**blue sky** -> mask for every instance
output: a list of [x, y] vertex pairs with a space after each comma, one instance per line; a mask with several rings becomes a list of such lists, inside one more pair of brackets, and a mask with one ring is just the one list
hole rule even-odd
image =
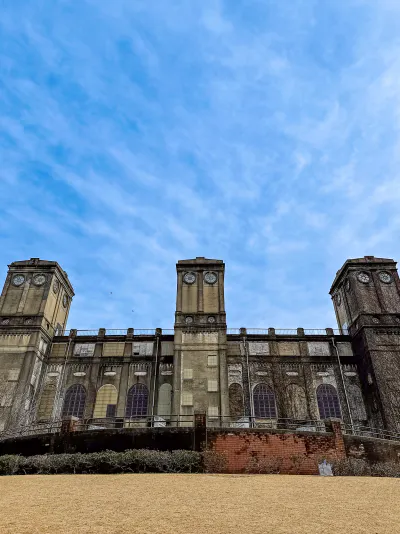
[[9, 262], [34, 257], [58, 261], [68, 273], [76, 292], [68, 325], [77, 328], [173, 327], [177, 260], [200, 256], [225, 260], [227, 318], [229, 327], [323, 328], [336, 325], [328, 290], [336, 272], [347, 258], [368, 255], [400, 258], [400, 134], [400, 2], [396, 0], [74, 0], [30, 1], [4, 1], [0, 15], [0, 277], [4, 279]]

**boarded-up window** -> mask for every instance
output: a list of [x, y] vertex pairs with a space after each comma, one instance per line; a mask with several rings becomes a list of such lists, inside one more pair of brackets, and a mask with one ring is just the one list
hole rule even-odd
[[230, 415], [233, 417], [241, 417], [244, 415], [243, 396], [243, 390], [241, 384], [234, 383], [229, 386], [229, 405]]
[[253, 391], [254, 413], [255, 417], [262, 418], [276, 418], [277, 416], [274, 391], [266, 383], [261, 383], [256, 385]]
[[323, 342], [308, 342], [307, 345], [308, 345], [308, 349], [310, 356], [330, 356], [330, 348], [329, 343]]
[[102, 418], [107, 417], [107, 410], [109, 405], [117, 405], [117, 398], [118, 394], [115, 386], [111, 384], [107, 384], [100, 387], [98, 391], [96, 397], [96, 401], [93, 416], [95, 418]]
[[95, 348], [95, 344], [93, 343], [76, 343], [74, 347], [74, 356], [85, 357], [92, 357], [94, 354]]
[[51, 356], [54, 357], [65, 357], [67, 346], [67, 344], [66, 343], [62, 343], [60, 344], [54, 344], [52, 345]]
[[106, 357], [122, 357], [124, 353], [125, 342], [111, 342], [109, 343], [104, 343], [103, 348], [103, 356]]
[[208, 380], [208, 392], [217, 392], [218, 390], [218, 381], [216, 380]]
[[169, 383], [164, 383], [159, 389], [157, 412], [158, 415], [165, 418], [169, 418], [171, 414], [171, 405], [172, 387]]
[[219, 410], [218, 406], [209, 406], [208, 409], [208, 416], [211, 417], [218, 417], [219, 415]]
[[153, 352], [153, 348], [154, 344], [151, 342], [136, 342], [138, 343], [133, 343], [132, 349], [134, 357], [135, 356], [152, 356]]
[[193, 394], [190, 392], [183, 392], [181, 396], [181, 402], [182, 406], [192, 406], [193, 404]]

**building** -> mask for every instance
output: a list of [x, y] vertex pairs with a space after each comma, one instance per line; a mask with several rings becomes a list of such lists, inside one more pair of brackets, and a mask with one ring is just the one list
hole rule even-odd
[[96, 331], [64, 330], [74, 293], [66, 272], [56, 263], [35, 258], [10, 264], [0, 300], [0, 431], [34, 422], [57, 420], [69, 416], [85, 419], [107, 419], [126, 425], [131, 421], [149, 421], [153, 424], [174, 424], [179, 420], [193, 421], [194, 413], [205, 413], [210, 424], [254, 426], [268, 422], [271, 426], [285, 420], [294, 421], [300, 428], [331, 417], [340, 418], [346, 424], [400, 431], [400, 283], [394, 260], [368, 257], [347, 260], [337, 274], [330, 290], [338, 322], [338, 330], [327, 328], [323, 330], [227, 329], [224, 299], [224, 263], [220, 260], [199, 258], [177, 262], [177, 292], [174, 330], [136, 331], [132, 328], [122, 331], [100, 329]]

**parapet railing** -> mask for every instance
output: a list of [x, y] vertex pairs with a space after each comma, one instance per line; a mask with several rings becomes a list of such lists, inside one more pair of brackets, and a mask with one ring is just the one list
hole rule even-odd
[[[289, 335], [294, 336], [301, 335], [321, 335], [325, 336], [330, 335], [346, 335], [348, 330], [332, 329], [328, 328], [322, 329], [304, 329], [300, 328], [290, 329], [262, 328], [227, 328], [227, 335], [239, 335], [243, 333], [250, 335]], [[57, 333], [63, 337], [73, 331], [77, 337], [86, 336], [98, 336], [101, 330], [104, 335], [117, 335], [123, 336], [127, 335], [129, 329], [125, 328], [126, 329], [97, 329], [75, 330], [66, 330]], [[174, 335], [174, 329], [132, 329], [133, 336], [155, 336], [158, 330], [165, 335]]]
[[[275, 419], [246, 416], [241, 417], [223, 416], [208, 416], [201, 414], [196, 416], [192, 415], [141, 416], [126, 418], [92, 418], [80, 420], [72, 417], [68, 419], [29, 424], [0, 432], [0, 441], [5, 439], [36, 435], [110, 429], [171, 428], [191, 428], [204, 425], [209, 429], [260, 429], [281, 430], [291, 432], [312, 432], [323, 433], [331, 431], [332, 420], [316, 420], [279, 418]], [[358, 425], [351, 425], [335, 420], [340, 423], [343, 434], [362, 437], [367, 437], [400, 442], [400, 433]]]

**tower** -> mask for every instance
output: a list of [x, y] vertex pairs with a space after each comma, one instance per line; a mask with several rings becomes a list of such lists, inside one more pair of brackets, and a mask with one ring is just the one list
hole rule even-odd
[[49, 345], [55, 335], [62, 333], [65, 327], [71, 302], [74, 292], [66, 274], [56, 262], [45, 261], [38, 258], [31, 258], [30, 260], [13, 262], [9, 266], [8, 272], [0, 299], [0, 429], [24, 423], [34, 416], [34, 409], [43, 367]]
[[202, 256], [192, 260], [182, 260], [177, 262], [177, 294], [175, 320], [174, 351], [174, 414], [183, 416], [198, 413], [207, 413], [210, 418], [228, 415], [229, 408], [227, 382], [226, 347], [226, 319], [224, 299], [224, 264], [222, 260], [207, 259]]
[[364, 395], [369, 412], [370, 419], [378, 426], [383, 425], [389, 430], [400, 431], [400, 283], [395, 260], [366, 256], [363, 258], [347, 260], [337, 274], [330, 291], [333, 301], [339, 327], [344, 333], [348, 331], [352, 339], [353, 351], [356, 356]]

